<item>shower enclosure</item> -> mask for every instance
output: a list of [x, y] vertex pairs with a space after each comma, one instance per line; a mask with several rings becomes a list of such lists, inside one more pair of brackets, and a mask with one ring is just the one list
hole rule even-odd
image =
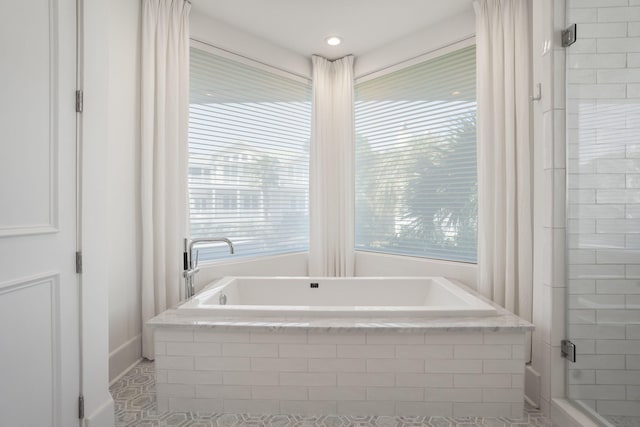
[[578, 41], [566, 49], [567, 209], [567, 337], [576, 347], [576, 362], [567, 362], [567, 397], [605, 426], [640, 426], [640, 2], [636, 0], [567, 0], [566, 22], [577, 25]]

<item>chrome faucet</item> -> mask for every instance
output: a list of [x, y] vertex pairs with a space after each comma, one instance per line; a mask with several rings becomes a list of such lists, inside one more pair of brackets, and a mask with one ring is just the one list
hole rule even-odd
[[229, 247], [231, 254], [234, 254], [234, 250], [233, 243], [228, 238], [218, 237], [212, 237], [208, 238], [198, 238], [190, 240], [185, 238], [184, 243], [183, 263], [184, 267], [183, 277], [185, 278], [185, 299], [192, 297], [195, 293], [193, 279], [196, 273], [199, 272], [198, 261], [199, 255], [199, 251], [196, 250], [195, 255], [193, 250], [195, 246], [200, 244], [222, 242], [226, 243]]

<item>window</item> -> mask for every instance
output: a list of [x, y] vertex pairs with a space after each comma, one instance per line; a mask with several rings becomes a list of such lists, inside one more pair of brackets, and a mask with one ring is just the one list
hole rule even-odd
[[[189, 158], [190, 229], [192, 238], [209, 236], [228, 237], [234, 242], [236, 257], [290, 253], [308, 250], [308, 233], [309, 146], [311, 127], [311, 85], [308, 80], [207, 47], [192, 47], [190, 63]], [[228, 255], [226, 246], [217, 250], [212, 249], [200, 250], [200, 260], [224, 258]]]
[[356, 82], [355, 93], [356, 164], [355, 237], [355, 249], [361, 250], [476, 263], [477, 211], [475, 46], [469, 46], [379, 77]]

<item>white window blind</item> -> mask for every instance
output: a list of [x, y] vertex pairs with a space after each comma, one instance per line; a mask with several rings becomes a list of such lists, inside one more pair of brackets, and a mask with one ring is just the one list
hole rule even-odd
[[476, 263], [477, 211], [475, 46], [470, 46], [355, 85], [356, 172], [355, 229], [355, 249], [361, 250]]
[[[309, 149], [311, 110], [311, 85], [309, 81], [278, 71], [270, 72], [263, 65], [255, 66], [192, 47], [190, 61], [189, 158], [188, 186], [190, 202], [190, 228], [192, 238], [213, 236], [227, 237], [233, 241], [236, 250], [235, 257], [279, 254], [308, 250], [308, 228]], [[217, 259], [229, 256], [226, 246], [221, 248], [210, 247], [200, 251], [200, 260]]]

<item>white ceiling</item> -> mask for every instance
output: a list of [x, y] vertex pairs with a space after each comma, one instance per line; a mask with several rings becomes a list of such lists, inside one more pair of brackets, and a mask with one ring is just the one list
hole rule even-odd
[[[275, 44], [306, 56], [317, 54], [333, 59], [349, 54], [359, 55], [403, 37], [472, 8], [472, 0], [191, 0], [193, 12], [204, 14]], [[324, 40], [328, 35], [337, 35], [343, 38], [343, 43], [336, 47], [327, 46]]]

